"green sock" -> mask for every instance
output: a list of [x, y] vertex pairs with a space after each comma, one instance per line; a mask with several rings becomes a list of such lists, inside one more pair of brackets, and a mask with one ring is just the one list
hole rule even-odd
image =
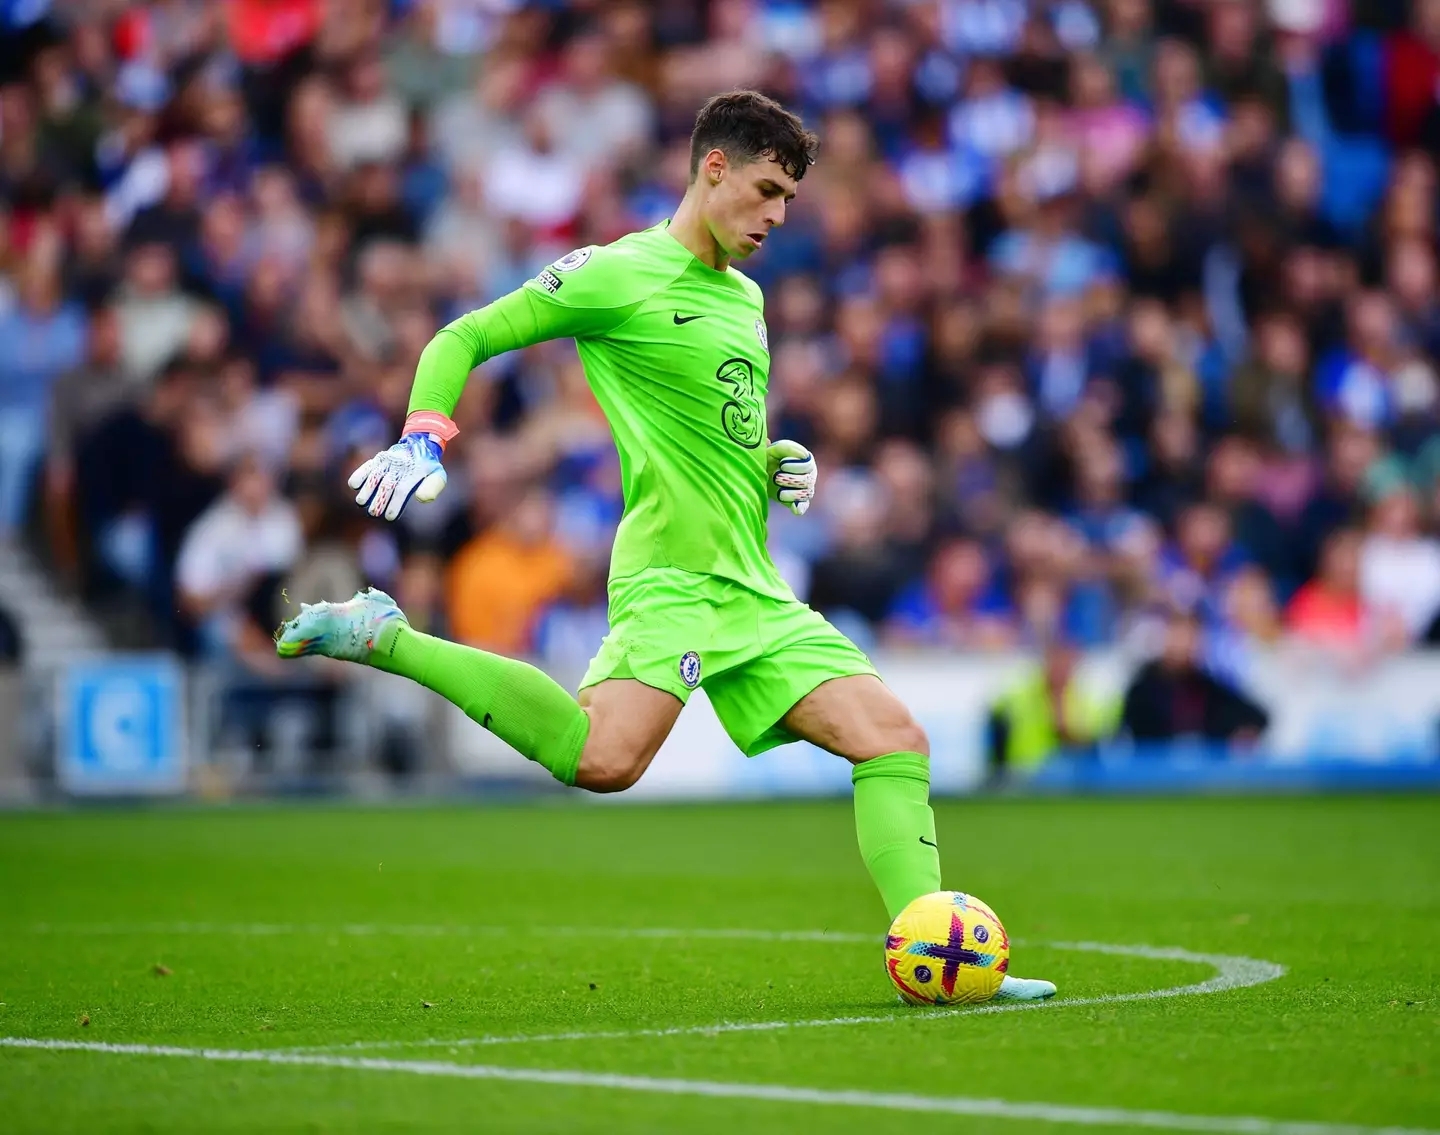
[[918, 753], [896, 752], [856, 764], [852, 776], [857, 837], [862, 858], [878, 888], [890, 918], [894, 919], [913, 899], [942, 889], [933, 813], [929, 805], [929, 758]]
[[382, 631], [368, 660], [371, 666], [410, 678], [441, 695], [525, 756], [546, 768], [560, 783], [574, 785], [589, 726], [589, 718], [569, 693], [537, 668], [522, 662], [419, 633], [399, 620], [392, 620]]

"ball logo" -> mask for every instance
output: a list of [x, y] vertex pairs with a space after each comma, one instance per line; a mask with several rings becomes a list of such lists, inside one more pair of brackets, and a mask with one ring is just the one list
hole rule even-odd
[[699, 655], [694, 651], [689, 651], [684, 654], [679, 662], [679, 673], [682, 681], [688, 689], [693, 689], [699, 684], [701, 669], [701, 663]]
[[552, 266], [556, 271], [566, 272], [576, 270], [585, 264], [592, 255], [593, 247], [587, 246], [570, 252], [555, 262]]
[[988, 929], [983, 925], [976, 925], [973, 929], [973, 934], [976, 941], [981, 944], [987, 943], [990, 935]]
[[768, 352], [768, 340], [766, 328], [762, 319], [756, 319], [754, 324], [758, 339], [763, 349]]
[[931, 981], [933, 977], [933, 971], [927, 966], [922, 964], [916, 966], [913, 972], [916, 980], [921, 983], [927, 983]]

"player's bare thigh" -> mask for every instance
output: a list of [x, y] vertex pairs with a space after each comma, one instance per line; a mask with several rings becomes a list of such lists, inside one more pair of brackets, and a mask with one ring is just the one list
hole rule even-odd
[[829, 679], [800, 700], [784, 717], [783, 724], [793, 734], [855, 764], [894, 752], [915, 752], [929, 756], [928, 738], [902, 701], [874, 675], [862, 674]]
[[616, 678], [603, 681], [580, 691], [579, 703], [590, 717], [590, 727], [576, 777], [576, 786], [597, 792], [618, 792], [630, 787], [640, 779], [669, 733], [683, 708], [683, 703], [674, 695], [647, 685], [637, 680]]

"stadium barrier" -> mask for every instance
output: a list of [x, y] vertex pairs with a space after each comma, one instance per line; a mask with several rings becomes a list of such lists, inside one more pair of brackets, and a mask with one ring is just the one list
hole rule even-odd
[[[1054, 759], [1024, 786], [1037, 791], [1159, 791], [1440, 786], [1440, 653], [1388, 658], [1362, 668], [1299, 649], [1257, 655], [1245, 669], [1247, 690], [1270, 712], [1270, 726], [1256, 751], [1241, 755], [1186, 742], [1138, 751], [1122, 743], [1105, 744], [1091, 759]], [[1035, 660], [1015, 655], [875, 654], [877, 668], [925, 728], [931, 740], [932, 790], [941, 796], [973, 793], [987, 784], [986, 717], [997, 695]], [[697, 692], [644, 778], [625, 797], [697, 799], [850, 793], [849, 766], [808, 744], [794, 744], [746, 761], [725, 735], [701, 691]], [[451, 709], [450, 736], [456, 770], [466, 777], [519, 779], [542, 787], [549, 779], [542, 769], [520, 766], [502, 743]], [[1098, 652], [1083, 659], [1077, 677], [1102, 697], [1120, 698], [1138, 662], [1118, 652]]]
[[[0, 711], [9, 725], [0, 734], [0, 801], [19, 803], [55, 798], [276, 793], [520, 793], [557, 791], [549, 777], [433, 694], [396, 677], [366, 670], [325, 666], [279, 678], [180, 665], [167, 656], [106, 655], [73, 664], [60, 673], [0, 673]], [[1360, 668], [1304, 651], [1283, 650], [1253, 658], [1244, 675], [1248, 690], [1270, 713], [1270, 726], [1257, 748], [1240, 754], [1186, 742], [1142, 750], [1114, 741], [1083, 757], [1058, 756], [1012, 788], [1040, 792], [1158, 792], [1440, 787], [1440, 653], [1390, 657]], [[727, 738], [700, 690], [646, 775], [623, 799], [712, 799], [845, 794], [850, 791], [848, 765], [808, 745], [796, 743], [746, 761]], [[939, 796], [971, 793], [989, 787], [984, 726], [992, 700], [1032, 661], [1021, 655], [877, 654], [876, 666], [925, 727], [931, 740], [933, 788]], [[1085, 657], [1078, 677], [1100, 696], [1119, 699], [1136, 662], [1110, 651]], [[573, 689], [579, 674], [555, 674]]]

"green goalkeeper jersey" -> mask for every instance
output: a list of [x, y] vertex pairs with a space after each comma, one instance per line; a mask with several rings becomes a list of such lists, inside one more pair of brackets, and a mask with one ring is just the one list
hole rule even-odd
[[609, 422], [620, 458], [625, 507], [612, 552], [610, 576], [613, 581], [653, 568], [674, 568], [726, 578], [764, 596], [792, 598], [767, 552], [766, 396], [769, 358], [761, 289], [733, 267], [720, 272], [704, 264], [668, 232], [668, 221], [610, 244], [579, 249], [557, 261], [520, 289], [444, 327], [422, 354], [409, 409], [452, 414], [471, 369], [492, 356], [549, 339], [574, 338], [590, 385]]

